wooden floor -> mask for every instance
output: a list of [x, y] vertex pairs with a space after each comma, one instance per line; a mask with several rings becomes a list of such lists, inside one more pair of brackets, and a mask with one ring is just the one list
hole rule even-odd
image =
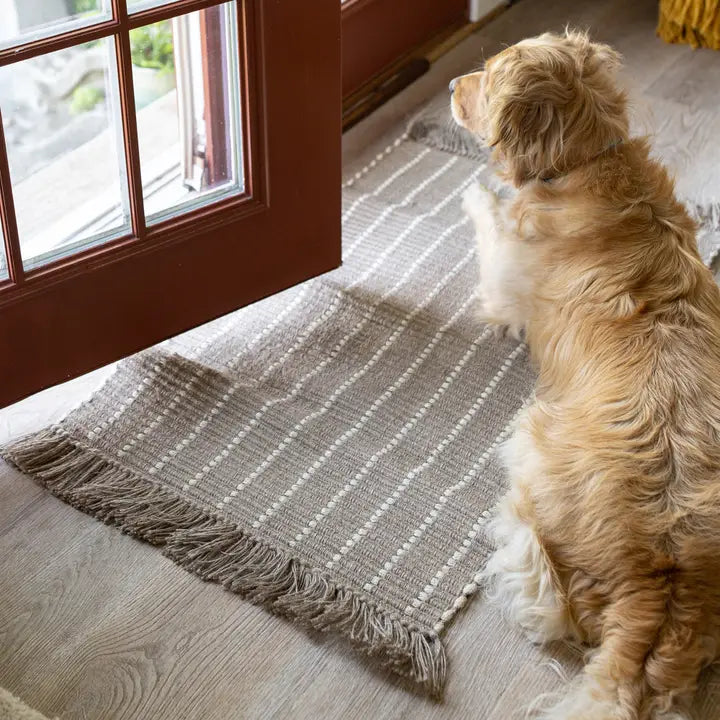
[[[546, 654], [528, 645], [509, 627], [497, 648], [480, 647], [484, 626], [498, 621], [496, 610], [477, 599], [452, 630], [448, 647], [451, 666], [445, 702], [435, 703], [413, 694], [328, 638], [310, 637], [288, 623], [211, 584], [205, 584], [166, 560], [158, 551], [102, 525], [58, 501], [5, 466], [0, 466], [0, 683], [40, 711], [63, 720], [147, 719], [154, 720], [254, 720], [262, 718], [324, 719], [507, 720], [540, 692], [557, 689], [561, 683]], [[654, 37], [657, 0], [524, 0], [438, 62], [430, 73], [344, 137], [344, 157], [349, 168], [358, 150], [457, 75], [507, 43], [567, 23], [590, 27], [597, 34], [623, 51], [636, 85], [657, 90], [658, 96], [687, 103], [689, 124], [711, 90], [705, 79], [709, 73], [720, 73], [720, 54], [665, 45]], [[0, 440], [48, 423], [88, 392], [92, 377], [49, 392], [0, 413]], [[719, 717], [720, 681], [709, 673], [697, 716], [705, 720]]]

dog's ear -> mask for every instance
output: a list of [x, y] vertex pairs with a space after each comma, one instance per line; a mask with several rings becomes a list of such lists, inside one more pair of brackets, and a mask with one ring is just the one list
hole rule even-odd
[[490, 122], [493, 133], [489, 143], [499, 152], [509, 172], [511, 181], [518, 186], [541, 174], [544, 169], [553, 166], [553, 157], [557, 152], [557, 145], [562, 142], [562, 127], [555, 105], [549, 100], [533, 99], [529, 97], [522, 99], [509, 99], [502, 103], [495, 101], [496, 111]]
[[576, 71], [568, 53], [559, 53], [542, 63], [534, 62], [535, 50], [519, 52], [503, 66], [496, 83], [496, 92], [492, 94], [489, 111], [490, 144], [496, 148], [506, 167], [513, 183], [520, 185], [535, 177], [541, 177], [556, 166], [562, 153], [567, 109], [582, 89], [574, 80]]
[[619, 55], [607, 46], [590, 43], [585, 34], [576, 37], [561, 39], [556, 37], [556, 44], [545, 42], [518, 46], [493, 73], [493, 87], [489, 95], [488, 114], [489, 141], [507, 168], [509, 179], [519, 186], [533, 178], [551, 178], [585, 162], [627, 135], [627, 120], [624, 93], [617, 88], [603, 63], [619, 63]]

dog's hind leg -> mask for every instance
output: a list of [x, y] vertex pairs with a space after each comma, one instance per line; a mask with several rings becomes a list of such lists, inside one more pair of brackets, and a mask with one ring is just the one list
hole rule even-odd
[[499, 513], [491, 525], [491, 533], [498, 546], [487, 563], [484, 573], [489, 582], [488, 597], [499, 604], [509, 619], [521, 626], [531, 641], [541, 644], [572, 637], [570, 617], [566, 607], [555, 586], [549, 562], [534, 530], [518, 513], [512, 494], [510, 492], [501, 502]]
[[488, 596], [499, 604], [509, 619], [521, 626], [532, 641], [541, 644], [574, 636], [572, 621], [549, 558], [536, 532], [532, 517], [532, 508], [526, 491], [529, 474], [541, 472], [539, 459], [531, 438], [521, 422], [503, 450], [511, 481], [511, 489], [501, 501], [498, 512], [489, 529], [497, 548], [488, 561], [484, 574], [488, 581]]

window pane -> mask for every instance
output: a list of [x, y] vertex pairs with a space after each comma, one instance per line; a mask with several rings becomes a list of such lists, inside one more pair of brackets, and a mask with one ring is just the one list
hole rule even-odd
[[130, 31], [134, 83], [145, 210], [149, 225], [243, 190], [241, 151], [239, 93], [240, 84], [237, 64], [237, 13], [235, 1]]
[[138, 12], [163, 5], [170, 5], [179, 0], [127, 0], [128, 12], [133, 13]]
[[0, 106], [2, 110], [22, 255], [24, 266], [28, 269], [129, 232], [129, 218], [124, 156], [119, 125], [119, 101], [114, 42], [108, 38], [24, 61], [2, 69], [0, 73]]
[[66, 32], [105, 20], [111, 17], [109, 0], [0, 0], [0, 49], [7, 47]]

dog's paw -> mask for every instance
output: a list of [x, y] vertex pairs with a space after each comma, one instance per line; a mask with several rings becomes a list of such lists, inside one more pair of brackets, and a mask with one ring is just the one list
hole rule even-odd
[[462, 205], [463, 209], [467, 215], [474, 219], [485, 216], [493, 216], [497, 205], [498, 200], [497, 195], [490, 190], [478, 183], [473, 183], [467, 188], [463, 194], [463, 201]]
[[512, 339], [518, 342], [525, 342], [525, 337], [524, 328], [519, 326], [495, 321], [481, 317], [482, 322], [484, 322], [493, 333], [494, 337], [499, 340], [506, 339]]
[[525, 340], [525, 330], [523, 326], [509, 323], [503, 319], [501, 314], [493, 310], [491, 306], [485, 302], [481, 302], [477, 314], [477, 318], [489, 328], [497, 339], [511, 338], [521, 342]]

